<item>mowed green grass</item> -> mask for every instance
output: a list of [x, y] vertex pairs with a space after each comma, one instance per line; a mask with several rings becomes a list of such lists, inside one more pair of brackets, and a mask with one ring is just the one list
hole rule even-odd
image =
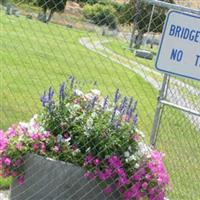
[[[134, 52], [130, 51], [128, 47], [129, 47], [129, 45], [128, 41], [124, 40], [121, 40], [117, 38], [109, 38], [107, 43], [104, 43], [104, 46], [110, 49], [114, 52], [125, 57], [126, 58], [139, 63], [143, 65], [152, 69], [156, 69], [155, 68], [156, 55], [158, 50], [158, 46], [154, 45], [152, 49], [151, 49], [149, 45], [144, 46], [146, 45], [141, 46], [141, 49], [147, 50], [153, 53], [154, 57], [153, 56], [153, 60], [148, 60], [138, 57], [134, 56]], [[200, 90], [200, 82], [189, 79], [182, 78], [178, 77], [175, 77], [179, 80]]]
[[[108, 59], [104, 58], [80, 45], [79, 41], [81, 37], [90, 37], [97, 36], [96, 34], [67, 28], [53, 24], [46, 24], [33, 20], [29, 20], [22, 17], [6, 16], [0, 13], [0, 36], [1, 46], [0, 50], [1, 60], [0, 64], [1, 72], [1, 89], [0, 98], [1, 102], [0, 119], [0, 128], [6, 130], [12, 123], [16, 123], [23, 120], [27, 120], [35, 113], [40, 112], [41, 107], [39, 98], [43, 91], [51, 85], [56, 88], [67, 76], [72, 74], [80, 81], [88, 83], [85, 87], [94, 81], [98, 81], [98, 88], [102, 90], [104, 94], [113, 94], [118, 87], [124, 95], [131, 95], [138, 100], [139, 128], [146, 133], [146, 141], [148, 142], [154, 114], [158, 92], [140, 77], [127, 69], [118, 64], [114, 63]], [[200, 186], [198, 168], [200, 165], [199, 157], [200, 159], [200, 135], [194, 128], [181, 112], [171, 109], [163, 118], [158, 139], [158, 147], [166, 153], [166, 165], [172, 178], [173, 190], [168, 196], [172, 199], [181, 199], [186, 200], [191, 199], [195, 200], [199, 198], [199, 190]], [[3, 184], [1, 179], [0, 184]]]

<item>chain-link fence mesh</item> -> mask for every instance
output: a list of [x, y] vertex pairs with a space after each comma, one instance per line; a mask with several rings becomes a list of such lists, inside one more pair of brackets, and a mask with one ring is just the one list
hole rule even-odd
[[[145, 133], [145, 142], [148, 144], [153, 124], [157, 101], [163, 78], [163, 74], [155, 70], [154, 65], [163, 26], [168, 8], [175, 5], [180, 8], [184, 6], [192, 12], [198, 14], [200, 6], [199, 0], [176, 0], [166, 0], [167, 8], [157, 1], [140, 1], [132, 0], [128, 1], [94, 0], [61, 1], [57, 0], [19, 1], [13, 0], [8, 2], [2, 0], [0, 13], [1, 67], [1, 86], [0, 99], [1, 103], [0, 118], [0, 129], [6, 131], [11, 124], [29, 120], [35, 114], [41, 112], [42, 107], [40, 98], [44, 91], [51, 86], [56, 89], [65, 80], [73, 76], [81, 89], [87, 91], [91, 86], [96, 89], [101, 90], [103, 96], [115, 94], [116, 89], [120, 89], [122, 95], [133, 96], [133, 101], [138, 108], [134, 112], [134, 121], [138, 117], [137, 129]], [[200, 116], [187, 113], [166, 105], [162, 112], [157, 138], [157, 148], [165, 153], [165, 164], [170, 176], [170, 185], [166, 196], [170, 199], [191, 200], [200, 200]], [[83, 175], [79, 168], [70, 165], [67, 170], [58, 164], [46, 164], [43, 158], [36, 157], [25, 160], [26, 168], [32, 174], [24, 181], [28, 183], [22, 191], [19, 185], [13, 185], [13, 199], [92, 199], [121, 199], [118, 189], [110, 195], [106, 195], [99, 187], [102, 183], [97, 181], [94, 185], [91, 179], [87, 185], [83, 180]], [[200, 82], [174, 76], [170, 76], [169, 88], [166, 99], [175, 104], [195, 111], [200, 113]], [[148, 199], [164, 199], [159, 194], [152, 197], [149, 193]], [[9, 186], [2, 179], [0, 187]], [[56, 193], [56, 188], [61, 188], [59, 194]], [[42, 198], [40, 195], [40, 190], [45, 193]], [[53, 128], [56, 130], [59, 124]], [[64, 173], [58, 173], [59, 169]], [[68, 182], [72, 182], [70, 187]], [[130, 198], [126, 199], [133, 199], [137, 196]], [[29, 161], [34, 160], [33, 164]]]

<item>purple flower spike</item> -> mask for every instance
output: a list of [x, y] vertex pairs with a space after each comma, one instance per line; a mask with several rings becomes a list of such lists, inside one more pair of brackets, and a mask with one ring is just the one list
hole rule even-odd
[[65, 82], [64, 82], [60, 85], [59, 96], [60, 100], [62, 100], [63, 101], [65, 97], [64, 93], [65, 89]]
[[136, 101], [133, 108], [133, 113], [136, 109], [137, 105], [137, 101]]
[[122, 111], [126, 108], [128, 100], [128, 98], [129, 97], [125, 96], [120, 106], [120, 111]]
[[115, 93], [114, 103], [118, 103], [117, 102], [120, 98], [121, 94], [120, 96], [120, 93], [118, 88]]
[[115, 129], [118, 129], [120, 126], [121, 125], [119, 121], [116, 121], [114, 124]]
[[75, 77], [74, 76], [70, 76], [71, 81], [70, 85], [71, 89], [73, 89], [75, 81]]
[[133, 101], [133, 97], [131, 97], [127, 108], [127, 115], [132, 105]]
[[41, 103], [42, 101], [42, 106], [45, 107], [47, 102], [48, 102], [46, 94], [46, 91], [44, 91], [44, 94], [40, 97]]
[[52, 107], [53, 101], [54, 91], [52, 87], [50, 87], [48, 91], [48, 101], [47, 99], [48, 107], [48, 111], [51, 112], [52, 111]]
[[97, 102], [97, 97], [95, 96], [92, 101], [91, 106], [91, 108], [94, 108], [95, 106], [96, 100]]
[[54, 94], [54, 91], [52, 87], [50, 87], [48, 93], [48, 102], [51, 102]]
[[104, 111], [106, 109], [108, 105], [108, 101], [109, 97], [107, 95], [104, 99], [103, 108]]
[[111, 123], [114, 119], [118, 108], [116, 105], [115, 107], [112, 114], [111, 119]]
[[138, 121], [138, 115], [136, 114], [133, 118], [133, 125], [137, 125]]
[[132, 118], [133, 112], [134, 111], [132, 107], [128, 112], [128, 121]]

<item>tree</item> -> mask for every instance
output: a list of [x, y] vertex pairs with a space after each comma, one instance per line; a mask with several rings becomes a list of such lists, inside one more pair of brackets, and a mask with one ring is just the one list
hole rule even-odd
[[[131, 36], [130, 43], [129, 47], [132, 48], [132, 47], [135, 42], [135, 48], [140, 48], [142, 42], [143, 36], [147, 31], [154, 32], [162, 32], [163, 23], [164, 23], [166, 16], [166, 9], [159, 7], [155, 7], [152, 17], [152, 22], [150, 26], [149, 27], [149, 22], [152, 11], [152, 5], [146, 3], [146, 2], [139, 0], [130, 0], [127, 5], [127, 10], [125, 15], [127, 15], [125, 17], [129, 16], [130, 20], [127, 20], [126, 23], [131, 23], [133, 24], [133, 28]], [[162, 0], [169, 3], [174, 3], [174, 0]], [[135, 35], [136, 31], [137, 33], [135, 37]]]
[[[36, 5], [42, 8], [43, 12], [43, 16], [44, 16], [42, 21], [46, 22], [46, 23], [50, 21], [55, 11], [56, 12], [62, 12], [64, 11], [67, 0], [36, 0]], [[47, 12], [48, 8], [50, 11], [50, 13], [47, 19]]]

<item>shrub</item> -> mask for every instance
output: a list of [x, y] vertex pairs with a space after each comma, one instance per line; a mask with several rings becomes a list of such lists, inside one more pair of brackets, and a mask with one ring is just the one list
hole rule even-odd
[[137, 102], [131, 97], [121, 97], [119, 90], [116, 91], [113, 99], [108, 97], [102, 97], [99, 90], [93, 89], [87, 93], [85, 93], [75, 87], [75, 79], [71, 76], [69, 84], [63, 83], [60, 86], [57, 99], [55, 97], [54, 91], [51, 86], [41, 97], [41, 101], [44, 109], [40, 115], [35, 117], [28, 123], [20, 123], [11, 127], [6, 132], [0, 131], [0, 153], [1, 151], [0, 165], [3, 172], [3, 177], [12, 176], [18, 179], [19, 184], [24, 183], [23, 169], [17, 167], [24, 162], [24, 156], [29, 153], [34, 153], [60, 160], [73, 163], [81, 167], [85, 168], [85, 177], [91, 179], [95, 179], [104, 183], [104, 193], [110, 193], [114, 190], [113, 185], [107, 184], [114, 180], [114, 187], [117, 188], [124, 198], [126, 200], [147, 198], [151, 200], [155, 198], [159, 200], [163, 200], [165, 195], [167, 186], [170, 181], [162, 160], [163, 156], [160, 152], [153, 150], [142, 141], [143, 134], [136, 129], [138, 118], [136, 111]]
[[115, 29], [117, 26], [117, 18], [115, 14], [116, 10], [114, 9], [112, 5], [94, 4], [96, 5], [85, 5], [84, 8], [83, 13], [86, 18], [90, 20], [95, 24], [99, 25], [100, 26], [105, 25], [109, 27], [110, 28]]
[[82, 4], [88, 4], [92, 5], [98, 3], [98, 0], [77, 0], [77, 3]]

